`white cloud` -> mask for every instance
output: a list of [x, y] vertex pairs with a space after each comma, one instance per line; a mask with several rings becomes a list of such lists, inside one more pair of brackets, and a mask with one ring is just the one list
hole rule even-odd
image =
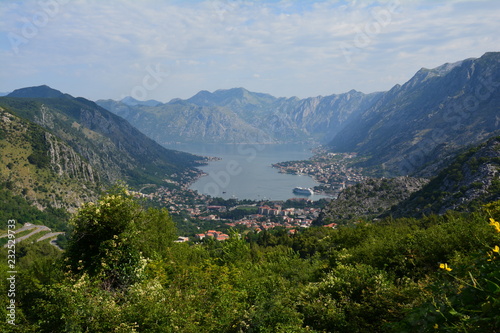
[[[92, 98], [117, 98], [144, 80], [146, 67], [158, 64], [171, 68], [171, 75], [148, 96], [162, 100], [178, 97], [186, 98], [203, 89], [212, 90], [239, 86], [280, 96], [296, 95], [303, 97], [345, 92], [353, 88], [367, 92], [389, 89], [392, 85], [406, 81], [421, 67], [431, 67], [496, 50], [500, 40], [498, 36], [500, 5], [499, 1], [402, 1], [395, 7], [393, 1], [245, 1], [234, 0], [188, 1], [77, 0], [62, 5], [33, 36], [24, 39], [23, 30], [27, 23], [33, 23], [34, 15], [45, 12], [36, 0], [10, 1], [0, 9], [0, 28], [5, 37], [0, 43], [0, 60], [12, 70], [0, 73], [0, 92], [42, 82], [74, 94]], [[18, 45], [18, 54], [14, 53], [7, 37], [10, 31], [27, 41]], [[351, 45], [352, 56], [347, 59], [339, 46]], [[383, 17], [373, 13], [390, 13]]]

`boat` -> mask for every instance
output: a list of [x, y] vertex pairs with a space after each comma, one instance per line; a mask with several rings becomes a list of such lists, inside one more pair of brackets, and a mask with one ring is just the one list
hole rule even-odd
[[296, 187], [293, 189], [293, 193], [301, 195], [307, 195], [307, 196], [315, 194], [313, 190], [309, 188]]

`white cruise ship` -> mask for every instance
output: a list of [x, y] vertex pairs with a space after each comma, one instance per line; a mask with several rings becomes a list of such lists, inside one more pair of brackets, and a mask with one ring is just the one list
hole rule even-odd
[[308, 188], [297, 187], [293, 189], [293, 193], [301, 195], [313, 195], [314, 193], [314, 191], [312, 189]]

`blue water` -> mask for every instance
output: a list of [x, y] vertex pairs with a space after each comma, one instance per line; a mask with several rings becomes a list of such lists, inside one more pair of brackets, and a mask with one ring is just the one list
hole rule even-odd
[[[200, 178], [190, 188], [201, 193], [210, 195], [214, 197], [260, 200], [264, 199], [271, 200], [286, 200], [292, 198], [305, 198], [292, 192], [294, 187], [313, 187], [318, 184], [311, 177], [304, 175], [292, 175], [279, 173], [277, 168], [272, 168], [272, 163], [295, 160], [305, 160], [312, 156], [310, 146], [290, 144], [269, 145], [259, 144], [205, 144], [201, 145], [180, 144], [167, 147], [188, 152], [198, 155], [218, 157], [222, 160], [209, 162], [207, 166], [199, 168], [209, 175]], [[315, 194], [307, 198], [317, 200], [327, 197]]]

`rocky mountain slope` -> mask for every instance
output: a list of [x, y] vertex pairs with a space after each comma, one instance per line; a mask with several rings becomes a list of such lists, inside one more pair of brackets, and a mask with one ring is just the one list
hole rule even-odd
[[399, 177], [388, 179], [371, 179], [348, 188], [341, 192], [337, 200], [332, 200], [328, 206], [324, 208], [319, 218], [314, 224], [321, 225], [334, 222], [340, 224], [354, 221], [358, 219], [371, 219], [391, 216], [395, 218], [408, 217], [419, 217], [435, 214], [445, 214], [448, 210], [463, 211], [473, 211], [490, 202], [500, 200], [500, 137], [495, 137], [455, 157], [450, 165], [442, 170], [437, 176], [430, 180], [423, 178]]
[[387, 178], [380, 179], [372, 178], [347, 188], [341, 192], [336, 200], [332, 200], [322, 211], [319, 218], [315, 222], [316, 225], [322, 225], [332, 223], [343, 224], [361, 219], [371, 219], [378, 216], [400, 202], [410, 197], [411, 194], [421, 189], [430, 180], [423, 178], [401, 177], [387, 179]]
[[457, 157], [448, 167], [443, 170], [428, 184], [392, 209], [391, 214], [396, 217], [405, 216], [419, 216], [433, 214], [443, 214], [448, 210], [473, 210], [483, 204], [500, 199], [500, 137], [495, 137], [477, 147], [471, 149]]
[[17, 116], [0, 107], [0, 146], [2, 153], [0, 161], [0, 182], [2, 189], [8, 190], [14, 195], [18, 195], [23, 197], [40, 209], [45, 209], [49, 207], [73, 210], [81, 203], [95, 198], [100, 189], [100, 176], [87, 160], [86, 160], [71, 147], [43, 128]]
[[[38, 186], [46, 189], [60, 186], [56, 177], [62, 182], [67, 180], [77, 197], [81, 194], [76, 188], [78, 184], [84, 189], [93, 189], [88, 193], [95, 193], [96, 186], [111, 184], [121, 179], [133, 187], [138, 188], [145, 184], [152, 184], [169, 186], [189, 179], [199, 173], [194, 168], [202, 158], [185, 153], [166, 149], [140, 132], [125, 120], [83, 98], [76, 98], [45, 86], [17, 90], [5, 97], [1, 97], [3, 143], [11, 152], [12, 158], [3, 157], [4, 162], [20, 175], [14, 176], [11, 171], [3, 175], [4, 179], [18, 179], [11, 185], [25, 195], [37, 200], [35, 193], [44, 192]], [[45, 179], [38, 179], [33, 175], [46, 174]], [[71, 192], [63, 187], [61, 193]]]
[[434, 69], [422, 69], [416, 73], [414, 77], [402, 86], [398, 85], [386, 93], [375, 103], [365, 111], [354, 116], [348, 125], [337, 133], [329, 145], [336, 151], [354, 151], [370, 157], [363, 165], [373, 168], [381, 166], [389, 173], [402, 175], [413, 174], [429, 176], [448, 163], [459, 150], [478, 144], [491, 137], [500, 133], [500, 124], [498, 116], [500, 109], [500, 53], [488, 53], [477, 59], [469, 59], [452, 64], [446, 64]]
[[96, 101], [99, 105], [126, 119], [139, 129], [160, 143], [165, 144], [176, 142], [249, 143], [273, 143], [314, 141], [319, 142], [328, 142], [334, 134], [345, 125], [350, 116], [366, 109], [381, 95], [377, 93], [367, 95], [353, 90], [344, 94], [303, 99], [293, 98], [277, 98], [267, 94], [251, 92], [242, 88], [235, 88], [227, 90], [218, 90], [214, 92], [202, 91], [187, 100], [175, 99], [168, 103], [156, 106], [134, 105], [108, 100]]

